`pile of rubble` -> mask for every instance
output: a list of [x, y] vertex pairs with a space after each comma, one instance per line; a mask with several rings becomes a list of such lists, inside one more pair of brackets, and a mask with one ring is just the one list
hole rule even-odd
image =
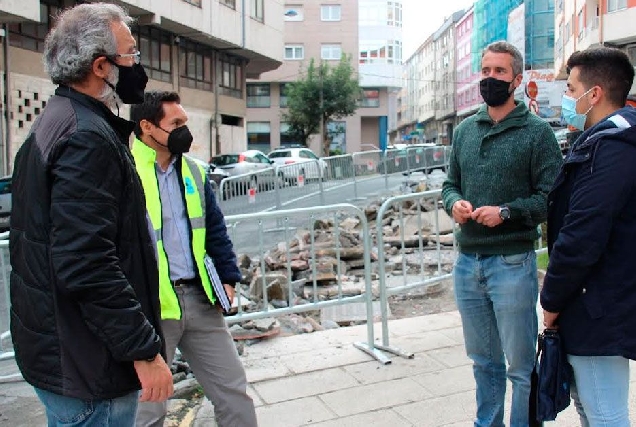
[[[237, 286], [243, 311], [261, 311], [267, 303], [274, 309], [345, 297], [359, 295], [366, 292], [365, 252], [360, 219], [342, 214], [337, 221], [320, 219], [314, 221], [312, 230], [298, 229], [289, 242], [281, 241], [260, 257], [239, 256], [239, 264], [244, 280]], [[378, 214], [383, 200], [375, 201], [364, 209], [371, 240], [369, 277], [372, 291], [377, 298], [380, 275], [378, 264], [380, 253], [378, 233], [382, 236], [382, 253], [385, 258], [385, 275], [390, 276], [414, 275], [433, 276], [441, 266], [442, 272], [449, 272], [454, 261], [453, 247], [452, 222], [436, 200], [424, 199], [419, 201], [406, 201], [400, 206], [393, 206], [379, 219]], [[306, 333], [326, 327], [335, 327], [332, 323], [323, 324], [320, 313], [311, 313], [294, 317], [290, 325], [282, 325], [292, 333]], [[254, 328], [250, 322], [233, 326], [233, 336], [237, 339], [254, 339], [259, 333], [265, 334], [277, 331], [281, 324], [271, 320], [267, 328]], [[441, 248], [438, 256], [438, 241]]]

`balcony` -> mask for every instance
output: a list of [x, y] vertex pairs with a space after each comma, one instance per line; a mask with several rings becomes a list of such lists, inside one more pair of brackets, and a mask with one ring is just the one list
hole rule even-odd
[[7, 23], [18, 22], [26, 20], [40, 22], [40, 4], [39, 0], [3, 0], [0, 4], [0, 22]]
[[633, 23], [636, 22], [636, 7], [629, 7], [631, 8], [624, 9], [603, 15], [602, 29], [603, 33], [603, 41], [612, 44], [625, 44], [636, 41], [636, 36], [633, 29]]

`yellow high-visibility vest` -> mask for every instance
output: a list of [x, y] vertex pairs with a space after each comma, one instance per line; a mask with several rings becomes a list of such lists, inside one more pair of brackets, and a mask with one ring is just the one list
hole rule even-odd
[[[163, 244], [162, 225], [162, 207], [156, 169], [156, 151], [136, 138], [131, 149], [135, 162], [136, 168], [141, 180], [145, 194], [146, 206], [155, 235], [157, 247], [159, 278], [159, 293], [162, 319], [172, 319], [179, 320], [182, 314], [178, 299], [170, 279], [168, 259]], [[191, 248], [195, 264], [205, 292], [210, 302], [214, 303], [215, 299], [209, 276], [204, 264], [206, 228], [205, 220], [206, 216], [206, 206], [204, 182], [207, 178], [204, 169], [183, 154], [181, 161], [181, 170], [185, 194], [186, 210], [192, 231]]]

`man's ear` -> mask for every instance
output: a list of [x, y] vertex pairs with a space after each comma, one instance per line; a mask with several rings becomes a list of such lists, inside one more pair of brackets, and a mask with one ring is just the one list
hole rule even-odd
[[145, 134], [149, 134], [151, 133], [153, 124], [149, 121], [144, 119], [140, 121], [140, 127], [143, 133]]
[[590, 92], [591, 93], [588, 94], [592, 96], [588, 99], [591, 105], [595, 105], [599, 103], [604, 95], [604, 91], [602, 87], [598, 86], [594, 86]]
[[92, 66], [92, 72], [100, 78], [105, 79], [108, 77], [110, 69], [109, 67], [112, 67], [112, 64], [110, 64], [105, 56], [100, 56], [93, 61]]
[[515, 88], [517, 88], [521, 86], [523, 79], [523, 74], [520, 74], [516, 76], [513, 81], [514, 83]]

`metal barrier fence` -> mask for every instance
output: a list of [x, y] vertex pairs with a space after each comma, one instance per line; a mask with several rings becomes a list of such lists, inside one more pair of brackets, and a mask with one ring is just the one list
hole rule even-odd
[[[236, 295], [237, 314], [225, 318], [228, 324], [294, 313], [300, 313], [353, 303], [364, 303], [366, 307], [367, 342], [355, 342], [355, 346], [383, 363], [389, 363], [388, 358], [372, 347], [374, 342], [371, 270], [371, 242], [366, 215], [361, 209], [349, 204], [338, 204], [329, 206], [230, 216], [226, 217], [226, 223], [237, 254], [240, 254], [239, 264], [245, 277], [250, 281], [249, 297], [243, 296], [240, 290]], [[343, 286], [346, 280], [347, 266], [343, 260], [355, 260], [362, 269], [363, 288], [359, 294], [347, 294]], [[243, 308], [246, 303], [256, 304], [258, 309], [247, 312]], [[275, 299], [281, 307], [277, 309], [270, 305]], [[355, 223], [354, 229], [344, 225]]]
[[[416, 172], [430, 173], [434, 169], [447, 169], [450, 147], [444, 146], [423, 147], [418, 146], [382, 151], [378, 150], [361, 152], [281, 165], [253, 173], [226, 178], [221, 181], [217, 194], [220, 205], [225, 214], [243, 214], [271, 210], [280, 210], [308, 197], [316, 197], [314, 204], [325, 205], [325, 194], [336, 190], [342, 197], [334, 203], [364, 199], [369, 196], [369, 185], [363, 190], [360, 183], [378, 178], [378, 185], [372, 186], [374, 195], [378, 191], [388, 191], [390, 187], [390, 177], [395, 176], [408, 176]], [[380, 180], [382, 176], [384, 180], [383, 186]]]
[[[2, 280], [2, 290], [3, 294], [0, 298], [0, 362], [14, 359], [15, 357], [11, 341], [11, 336], [9, 328], [10, 322], [10, 297], [9, 280], [10, 270], [8, 236], [8, 232], [0, 233], [0, 276]], [[19, 372], [0, 375], [0, 383], [20, 381], [23, 379]]]
[[[393, 197], [385, 201], [375, 215], [376, 226], [370, 227], [366, 211], [349, 204], [338, 204], [327, 206], [226, 216], [226, 223], [237, 254], [240, 254], [239, 265], [250, 286], [248, 295], [237, 292], [235, 302], [237, 314], [226, 317], [227, 324], [297, 313], [302, 313], [355, 303], [364, 303], [367, 332], [366, 341], [358, 341], [353, 345], [385, 365], [392, 362], [385, 352], [409, 358], [414, 355], [389, 344], [388, 297], [414, 289], [430, 286], [452, 278], [452, 272], [442, 266], [451, 264], [456, 253], [454, 234], [455, 224], [440, 210], [441, 190], [425, 192]], [[8, 240], [0, 240], [0, 265], [4, 302], [0, 307], [0, 361], [13, 359], [14, 353], [5, 343], [10, 340], [9, 323], [9, 279]], [[385, 249], [387, 245], [396, 248], [399, 261], [392, 267], [402, 273], [397, 275], [389, 274], [389, 263]], [[373, 305], [379, 299], [382, 341], [376, 344], [374, 337], [375, 315]], [[344, 288], [351, 284], [351, 266], [357, 271], [358, 294]], [[19, 373], [0, 376], [0, 383], [21, 380]], [[373, 264], [377, 260], [377, 288], [374, 295]], [[386, 227], [399, 232], [387, 237]], [[447, 234], [447, 241], [443, 242], [442, 234]], [[9, 237], [6, 232], [0, 239]], [[546, 250], [538, 249], [537, 254]]]
[[[385, 201], [377, 212], [377, 223], [376, 244], [378, 248], [383, 248], [385, 244], [385, 238], [383, 230], [386, 215], [390, 210], [397, 214], [396, 225], [399, 229], [398, 251], [401, 255], [401, 283], [389, 287], [386, 255], [383, 250], [378, 251], [378, 271], [380, 278], [379, 290], [381, 313], [382, 339], [381, 344], [374, 343], [375, 348], [403, 357], [412, 358], [414, 355], [396, 347], [391, 346], [389, 340], [388, 317], [388, 296], [406, 292], [414, 288], [430, 286], [452, 278], [452, 273], [442, 271], [442, 245], [440, 237], [443, 231], [452, 236], [452, 246], [450, 250], [454, 256], [456, 249], [453, 231], [455, 224], [445, 213], [440, 215], [441, 207], [441, 190], [435, 190], [426, 192], [394, 197]], [[415, 250], [411, 257], [407, 252], [407, 245]], [[432, 242], [434, 246], [433, 250], [424, 249]], [[435, 257], [428, 257], [426, 251], [435, 253]], [[444, 218], [448, 224], [442, 225], [440, 216]]]

